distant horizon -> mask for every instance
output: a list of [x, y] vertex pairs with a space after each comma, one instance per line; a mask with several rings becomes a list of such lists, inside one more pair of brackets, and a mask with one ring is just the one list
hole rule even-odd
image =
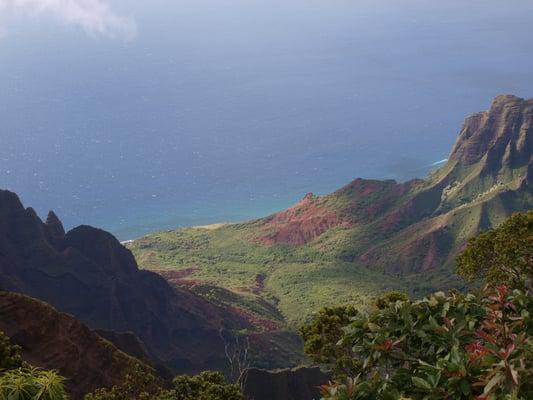
[[86, 223], [110, 231], [123, 241], [154, 231], [226, 221], [242, 221], [264, 216], [293, 204], [306, 193], [328, 194], [355, 178], [406, 180], [423, 176], [448, 155], [466, 116], [487, 109], [495, 95], [507, 93], [525, 97], [533, 95], [533, 42], [529, 39], [533, 18], [533, 2], [518, 1], [511, 7], [495, 0], [432, 2], [425, 0], [299, 1], [233, 0], [222, 3], [212, 0], [142, 3], [125, 0], [106, 0], [59, 2], [0, 0], [0, 186], [13, 190], [42, 216], [52, 208], [68, 228]]
[[[218, 225], [234, 224], [248, 221], [257, 218], [267, 217], [272, 214], [283, 210], [293, 205], [298, 201], [304, 198], [307, 193], [311, 193], [318, 196], [324, 196], [333, 192], [319, 193], [315, 191], [302, 193], [300, 197], [296, 199], [292, 202], [278, 208], [266, 212], [255, 217], [246, 218], [238, 220], [215, 220], [203, 224], [183, 225], [178, 225], [174, 227], [170, 226], [163, 229], [146, 231], [146, 233], [153, 233], [160, 231], [171, 229], [190, 228], [207, 228]], [[447, 158], [430, 164], [424, 167], [427, 171], [426, 175], [432, 171], [438, 169], [436, 168], [449, 160]], [[61, 215], [57, 215], [56, 211], [52, 208], [48, 208], [50, 209], [42, 215], [38, 213], [39, 218], [44, 221], [45, 221], [49, 212], [54, 212], [61, 221]], [[117, 236], [121, 243], [125, 243], [132, 242], [137, 239], [141, 238], [145, 234], [134, 238], [125, 239]], [[356, 177], [352, 179], [352, 181], [358, 179], [380, 179], [378, 178], [374, 178]], [[424, 179], [426, 176], [415, 176], [408, 179]], [[25, 204], [24, 200], [21, 197], [21, 201], [26, 208], [30, 207], [33, 208], [30, 204]], [[69, 230], [73, 229], [79, 225], [75, 226], [65, 226], [65, 229]], [[14, 192], [20, 197], [20, 194], [9, 188], [0, 188]], [[99, 226], [93, 226], [97, 228], [102, 228]], [[344, 184], [349, 184], [350, 180]], [[81, 225], [88, 225], [83, 223]]]

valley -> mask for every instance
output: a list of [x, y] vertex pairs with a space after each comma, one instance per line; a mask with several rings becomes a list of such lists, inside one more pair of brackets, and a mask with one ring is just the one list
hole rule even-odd
[[[515, 215], [532, 209], [533, 149], [533, 101], [507, 95], [495, 98], [490, 109], [467, 118], [447, 163], [423, 178], [404, 182], [356, 179], [329, 195], [306, 194], [298, 204], [270, 216], [246, 222], [209, 225], [159, 232], [122, 244], [108, 232], [84, 224], [66, 232], [59, 217], [51, 210], [44, 221], [12, 191], [0, 190], [0, 330], [0, 344], [11, 354], [10, 365], [24, 363], [55, 370], [67, 377], [66, 389], [76, 400], [96, 389], [95, 394], [84, 399], [116, 399], [105, 390], [129, 391], [130, 380], [145, 393], [164, 396], [172, 376], [179, 375], [173, 383], [204, 379], [238, 396], [251, 390], [250, 398], [261, 392], [260, 386], [276, 381], [271, 391], [289, 398], [296, 387], [307, 393], [317, 393], [317, 383], [328, 382], [331, 371], [305, 367], [315, 362], [329, 364], [321, 355], [321, 345], [331, 340], [338, 346], [339, 335], [350, 321], [368, 331], [367, 336], [388, 328], [365, 320], [371, 315], [397, 319], [396, 306], [413, 313], [432, 334], [447, 332], [455, 324], [443, 317], [443, 329], [425, 307], [443, 306], [438, 315], [444, 316], [451, 301], [458, 306], [453, 312], [464, 316], [462, 302], [479, 301], [479, 306], [499, 298], [489, 292], [465, 296], [459, 293], [479, 287], [480, 281], [467, 282], [455, 274], [455, 260], [474, 236], [505, 224], [501, 235], [511, 235], [511, 242], [503, 241], [502, 254], [528, 273], [531, 212]], [[516, 296], [526, 308], [531, 296], [519, 288], [511, 294], [505, 285], [496, 287], [504, 308], [507, 296]], [[388, 352], [403, 339], [370, 345], [369, 350]], [[500, 254], [491, 249], [481, 264]], [[358, 363], [350, 345], [347, 357]], [[0, 376], [10, 378], [18, 370]], [[210, 369], [221, 373], [203, 373]]]
[[[151, 234], [127, 244], [141, 267], [175, 277], [170, 281], [177, 287], [184, 286], [209, 299], [240, 309], [242, 313], [271, 328], [283, 326], [283, 321], [291, 329], [296, 329], [322, 307], [342, 303], [368, 304], [378, 295], [389, 290], [404, 291], [416, 296], [453, 287], [466, 289], [466, 284], [453, 274], [454, 260], [468, 239], [481, 230], [496, 226], [515, 212], [530, 209], [533, 202], [531, 183], [533, 172], [532, 155], [533, 100], [525, 100], [512, 96], [497, 96], [489, 110], [472, 115], [466, 119], [447, 163], [425, 178], [403, 182], [356, 179], [334, 193], [321, 197], [309, 193], [293, 207], [268, 217], [248, 222], [182, 229]], [[226, 289], [209, 290], [209, 286]]]

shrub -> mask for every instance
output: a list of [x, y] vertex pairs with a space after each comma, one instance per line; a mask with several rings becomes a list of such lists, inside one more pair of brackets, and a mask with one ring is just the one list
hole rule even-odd
[[504, 283], [513, 287], [517, 287], [533, 289], [533, 210], [526, 213], [517, 213], [497, 228], [483, 232], [470, 240], [466, 248], [457, 260], [457, 272], [462, 276], [470, 280], [485, 278], [489, 285], [498, 285]]
[[359, 313], [353, 306], [347, 305], [346, 306], [328, 307], [321, 309], [310, 324], [302, 327], [300, 331], [305, 344], [304, 349], [307, 355], [314, 361], [321, 364], [326, 364], [331, 367], [334, 375], [338, 377], [346, 377], [358, 372], [360, 369], [360, 363], [354, 357], [350, 343], [343, 344], [338, 342], [344, 337], [343, 328], [350, 323], [352, 319]]
[[91, 393], [85, 395], [84, 400], [146, 400], [155, 399], [161, 393], [161, 389], [156, 378], [150, 369], [134, 361], [125, 372], [123, 382], [110, 388], [101, 388]]
[[65, 400], [67, 397], [64, 387], [64, 378], [54, 371], [48, 371], [35, 368], [30, 366], [22, 360], [20, 347], [11, 343], [10, 339], [4, 333], [0, 331], [0, 400]]
[[362, 364], [361, 371], [356, 375], [324, 388], [324, 398], [337, 400], [368, 399], [388, 400], [406, 398], [425, 400], [450, 399], [533, 399], [533, 383], [531, 379], [533, 364], [532, 320], [533, 304], [532, 297], [520, 290], [511, 290], [506, 286], [501, 286], [496, 289], [489, 289], [477, 295], [467, 295], [438, 293], [418, 301], [399, 301], [368, 313], [360, 313], [344, 328], [343, 345], [350, 344], [357, 360]]
[[392, 303], [394, 303], [398, 301], [406, 301], [410, 299], [407, 295], [407, 294], [400, 292], [392, 291], [386, 293], [377, 299], [375, 303], [378, 309], [383, 309], [387, 307]]
[[84, 400], [242, 400], [238, 385], [228, 384], [221, 373], [209, 371], [203, 372], [198, 375], [190, 376], [184, 375], [175, 377], [173, 381], [173, 388], [169, 390], [164, 390], [151, 372], [138, 365], [134, 365], [125, 375], [124, 381], [120, 385], [116, 385], [109, 389], [105, 388], [99, 389], [92, 393], [86, 395]]
[[4, 332], [0, 331], [0, 371], [21, 368], [23, 364], [22, 358], [20, 352], [20, 347], [16, 345], [11, 344], [9, 337], [4, 334]]
[[64, 387], [64, 378], [54, 371], [47, 371], [34, 368], [20, 368], [7, 371], [0, 375], [0, 400], [66, 400], [67, 396]]
[[228, 383], [224, 377], [220, 372], [206, 371], [194, 376], [188, 376], [186, 375], [178, 376], [173, 380], [174, 388], [161, 395], [158, 400], [243, 400], [240, 390], [238, 385]]

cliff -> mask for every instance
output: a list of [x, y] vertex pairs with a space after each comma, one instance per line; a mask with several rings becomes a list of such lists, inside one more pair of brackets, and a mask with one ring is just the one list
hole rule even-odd
[[[533, 205], [532, 177], [533, 173], [533, 101], [505, 95], [496, 97], [487, 111], [476, 113], [466, 119], [446, 163], [423, 179], [415, 179], [401, 183], [392, 180], [356, 179], [334, 192], [324, 196], [307, 195], [294, 206], [264, 218], [236, 224], [228, 224], [209, 230], [191, 228], [149, 235], [128, 245], [146, 268], [188, 273], [187, 280], [199, 285], [214, 283], [235, 291], [246, 289], [253, 291], [256, 286], [256, 277], [261, 275], [263, 284], [257, 295], [277, 307], [290, 322], [297, 325], [306, 320], [314, 310], [324, 306], [347, 302], [365, 303], [381, 292], [388, 290], [408, 291], [417, 296], [432, 291], [465, 285], [453, 273], [454, 260], [469, 238], [482, 230], [497, 226], [514, 213], [531, 209]], [[234, 283], [236, 275], [240, 280], [237, 288]], [[227, 271], [236, 271], [230, 278]]]
[[8, 191], [0, 191], [0, 289], [24, 293], [47, 302], [63, 312], [74, 315], [91, 328], [117, 332], [133, 332], [146, 345], [146, 350], [154, 360], [159, 360], [175, 372], [195, 372], [207, 369], [226, 369], [227, 364], [221, 330], [230, 335], [232, 330], [248, 327], [248, 323], [241, 317], [211, 303], [189, 291], [170, 287], [164, 278], [152, 272], [139, 270], [131, 252], [125, 248], [109, 233], [89, 226], [81, 226], [65, 233], [60, 221], [53, 213], [49, 214], [46, 223], [42, 222], [31, 208], [25, 209], [15, 194]]
[[320, 386], [328, 383], [331, 378], [317, 367], [302, 367], [293, 369], [285, 369], [274, 371], [270, 371], [253, 368], [248, 369], [244, 371], [239, 380], [242, 392], [246, 400], [311, 400], [321, 398]]
[[59, 312], [48, 304], [21, 294], [8, 292], [0, 291], [0, 330], [6, 333], [12, 341], [22, 347], [22, 353], [24, 360], [35, 366], [47, 369], [53, 369], [58, 371], [67, 378], [66, 384], [69, 394], [75, 399], [81, 399], [85, 393], [92, 391], [100, 387], [110, 387], [121, 382], [124, 372], [136, 364], [150, 372], [149, 367], [120, 351], [93, 331], [70, 315]]

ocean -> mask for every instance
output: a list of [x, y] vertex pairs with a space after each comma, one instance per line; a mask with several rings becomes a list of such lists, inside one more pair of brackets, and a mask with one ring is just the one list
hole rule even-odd
[[[53, 208], [68, 228], [85, 223], [109, 230], [124, 241], [157, 230], [219, 222], [239, 221], [263, 216], [290, 205], [309, 192], [325, 195], [357, 177], [402, 180], [425, 176], [434, 164], [446, 158], [466, 116], [488, 108], [494, 95], [505, 93], [533, 97], [533, 1], [453, 0], [442, 2], [415, 0], [269, 0], [216, 0], [174, 1], [153, 0], [149, 2], [103, 1], [115, 15], [109, 29], [100, 31], [64, 15], [0, 11], [0, 187], [14, 190], [43, 217]], [[116, 27], [123, 15], [136, 29], [126, 35]]]

